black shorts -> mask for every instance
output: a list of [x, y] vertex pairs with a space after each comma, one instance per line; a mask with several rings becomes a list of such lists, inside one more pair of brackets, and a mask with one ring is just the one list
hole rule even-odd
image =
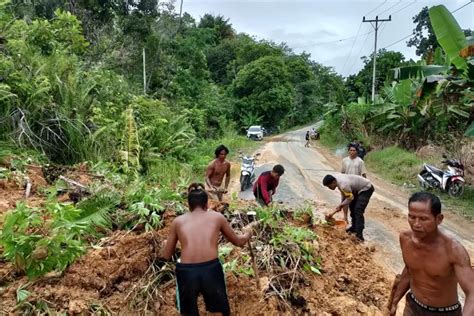
[[197, 301], [198, 295], [202, 293], [207, 311], [213, 313], [221, 313], [224, 315], [230, 315], [230, 309], [227, 296], [226, 289], [225, 279], [222, 267], [220, 262], [217, 258], [207, 262], [192, 264], [176, 263], [177, 290], [176, 291], [178, 311], [182, 314], [191, 315], [199, 315]]
[[445, 307], [434, 307], [428, 306], [419, 301], [414, 295], [411, 291], [406, 295], [406, 303], [404, 312], [403, 316], [462, 316], [462, 310], [461, 305], [459, 302], [451, 306]]

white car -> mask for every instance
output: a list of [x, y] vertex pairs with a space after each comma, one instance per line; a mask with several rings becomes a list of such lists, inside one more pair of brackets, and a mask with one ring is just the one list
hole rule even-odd
[[251, 126], [247, 131], [247, 137], [250, 139], [262, 140], [264, 135], [263, 128], [260, 126]]

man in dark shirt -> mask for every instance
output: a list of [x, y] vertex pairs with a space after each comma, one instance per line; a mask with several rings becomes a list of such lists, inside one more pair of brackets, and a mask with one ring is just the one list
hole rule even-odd
[[284, 174], [284, 167], [278, 164], [273, 167], [272, 171], [263, 172], [255, 183], [253, 188], [253, 192], [257, 202], [263, 206], [268, 206], [272, 201], [272, 195], [274, 195], [276, 191], [276, 187], [278, 186], [280, 176]]

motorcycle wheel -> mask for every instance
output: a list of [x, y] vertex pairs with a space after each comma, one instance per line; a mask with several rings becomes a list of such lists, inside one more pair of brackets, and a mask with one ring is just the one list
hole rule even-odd
[[448, 189], [448, 194], [452, 197], [456, 198], [460, 197], [463, 193], [464, 189], [464, 182], [456, 180], [449, 184]]
[[241, 191], [245, 191], [247, 187], [247, 184], [249, 176], [247, 175], [241, 175], [240, 179]]

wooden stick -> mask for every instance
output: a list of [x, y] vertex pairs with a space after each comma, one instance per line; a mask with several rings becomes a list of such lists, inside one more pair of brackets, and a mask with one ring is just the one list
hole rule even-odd
[[25, 198], [28, 198], [29, 197], [31, 192], [32, 184], [29, 178], [30, 177], [25, 177], [26, 183], [27, 181], [25, 192]]
[[59, 179], [60, 179], [64, 181], [73, 186], [79, 187], [80, 189], [85, 191], [88, 192], [88, 190], [86, 186], [80, 183], [73, 180], [67, 178], [61, 175], [60, 174]]
[[248, 243], [248, 245], [250, 252], [254, 274], [256, 279], [257, 287], [258, 290], [261, 290], [261, 288], [259, 276], [256, 263], [255, 257], [253, 251], [252, 246], [249, 238]]

